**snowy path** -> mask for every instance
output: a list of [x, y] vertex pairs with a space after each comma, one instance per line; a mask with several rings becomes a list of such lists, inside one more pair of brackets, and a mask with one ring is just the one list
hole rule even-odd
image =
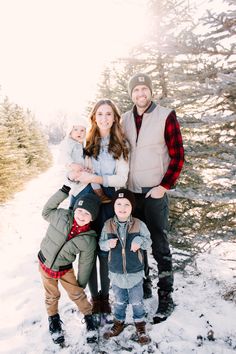
[[[63, 180], [62, 174], [59, 168], [55, 166], [27, 184], [25, 190], [16, 194], [15, 198], [0, 208], [0, 255], [1, 278], [0, 301], [0, 353], [9, 354], [20, 354], [65, 353], [70, 354], [91, 352], [87, 345], [83, 345], [85, 329], [81, 322], [82, 316], [76, 312], [74, 306], [62, 291], [60, 310], [66, 332], [66, 338], [71, 347], [59, 350], [52, 342], [48, 332], [47, 318], [43, 300], [43, 293], [38, 269], [37, 254], [40, 242], [45, 233], [47, 223], [41, 218], [41, 210], [48, 197], [60, 187]], [[192, 353], [203, 354], [227, 354], [236, 352], [236, 304], [223, 299], [222, 295], [226, 293], [226, 289], [236, 288], [236, 243], [223, 243], [213, 245], [210, 252], [200, 255], [193, 266], [189, 266], [184, 273], [177, 273], [175, 277], [175, 285], [174, 300], [177, 305], [173, 314], [166, 322], [154, 326], [148, 325], [150, 335], [154, 341], [159, 343], [155, 353], [171, 354], [176, 353], [187, 354]], [[146, 306], [152, 315], [157, 304], [156, 297], [150, 300], [146, 300]], [[213, 330], [215, 341], [207, 339], [208, 330]], [[107, 343], [107, 350], [110, 354], [115, 351]], [[133, 353], [144, 353], [143, 349], [133, 351]], [[197, 341], [197, 336], [202, 336], [203, 340]], [[128, 353], [124, 349], [118, 353]], [[130, 333], [123, 333], [124, 338]]]

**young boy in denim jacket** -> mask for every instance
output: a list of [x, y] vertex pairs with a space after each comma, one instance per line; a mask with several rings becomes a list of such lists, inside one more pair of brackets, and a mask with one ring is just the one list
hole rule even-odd
[[100, 248], [105, 251], [109, 251], [108, 263], [109, 269], [109, 275], [112, 285], [113, 292], [115, 297], [114, 312], [114, 323], [110, 330], [104, 333], [105, 340], [118, 335], [123, 331], [125, 321], [127, 304], [131, 304], [133, 311], [133, 318], [136, 328], [136, 340], [142, 345], [150, 342], [150, 338], [146, 333], [144, 317], [145, 313], [143, 303], [143, 281], [144, 273], [143, 250], [147, 250], [151, 245], [150, 234], [145, 224], [139, 219], [132, 217], [132, 212], [135, 206], [135, 199], [133, 193], [126, 189], [121, 189], [116, 192], [113, 200], [115, 215], [114, 217], [106, 221], [99, 242]]

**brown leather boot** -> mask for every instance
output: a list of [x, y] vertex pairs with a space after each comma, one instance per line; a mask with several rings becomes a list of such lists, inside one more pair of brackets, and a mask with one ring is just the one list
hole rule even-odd
[[109, 339], [111, 337], [118, 336], [124, 329], [124, 321], [119, 321], [115, 319], [114, 318], [113, 325], [108, 331], [104, 333], [103, 337], [106, 339]]
[[95, 189], [93, 190], [96, 195], [100, 198], [102, 204], [106, 204], [111, 202], [111, 199], [105, 195], [105, 194], [101, 188], [99, 189]]
[[94, 297], [93, 296], [91, 300], [92, 306], [92, 314], [97, 314], [101, 313], [101, 298], [100, 293], [98, 296]]
[[109, 300], [109, 294], [105, 296], [101, 295], [101, 313], [110, 314], [111, 314], [111, 308]]
[[151, 339], [150, 338], [146, 332], [146, 327], [145, 329], [146, 323], [144, 321], [142, 322], [135, 322], [136, 332], [137, 342], [142, 345], [146, 345], [146, 344], [150, 343]]

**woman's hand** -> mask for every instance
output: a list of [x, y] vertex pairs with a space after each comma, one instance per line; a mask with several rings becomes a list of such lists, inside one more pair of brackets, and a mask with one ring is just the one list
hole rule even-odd
[[88, 172], [84, 171], [80, 173], [79, 180], [80, 182], [85, 184], [92, 183], [93, 181], [93, 179], [94, 175]]
[[80, 164], [76, 163], [71, 163], [69, 166], [70, 169], [75, 172], [80, 172], [84, 170], [84, 166]]
[[81, 172], [71, 171], [68, 173], [68, 177], [70, 181], [77, 182], [79, 181], [80, 173]]

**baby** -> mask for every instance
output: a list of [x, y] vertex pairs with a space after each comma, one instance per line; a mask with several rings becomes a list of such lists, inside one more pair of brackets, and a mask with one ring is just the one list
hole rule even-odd
[[90, 185], [84, 184], [79, 182], [80, 173], [83, 171], [92, 172], [86, 165], [86, 160], [84, 154], [84, 145], [86, 134], [87, 121], [83, 119], [78, 119], [71, 124], [70, 128], [67, 135], [62, 143], [61, 148], [61, 154], [60, 159], [65, 163], [67, 170], [67, 175], [65, 184], [71, 187], [71, 196], [70, 207], [72, 210], [79, 193], [80, 196], [89, 193], [92, 189], [94, 192], [100, 199], [102, 203], [109, 203], [110, 199], [106, 197], [102, 190], [100, 185], [94, 184]]

